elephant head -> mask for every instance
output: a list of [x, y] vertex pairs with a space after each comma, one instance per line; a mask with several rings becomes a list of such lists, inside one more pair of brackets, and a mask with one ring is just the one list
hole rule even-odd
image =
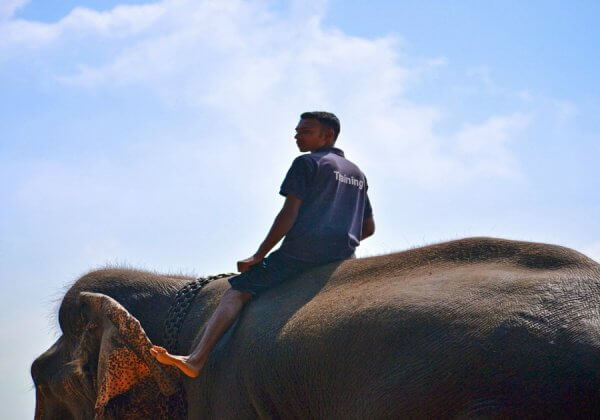
[[158, 364], [149, 352], [151, 343], [139, 321], [118, 302], [104, 293], [79, 292], [74, 302], [78, 310], [73, 312], [79, 314], [73, 325], [52, 346], [32, 363], [31, 372], [36, 388], [36, 419], [143, 418], [181, 418], [185, 409], [177, 372], [169, 367]]

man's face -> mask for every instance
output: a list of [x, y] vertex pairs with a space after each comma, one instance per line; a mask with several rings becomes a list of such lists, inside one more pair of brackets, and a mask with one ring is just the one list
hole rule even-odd
[[296, 128], [296, 133], [295, 137], [298, 148], [302, 152], [312, 152], [324, 147], [333, 145], [333, 130], [321, 124], [318, 120], [310, 118], [301, 119]]

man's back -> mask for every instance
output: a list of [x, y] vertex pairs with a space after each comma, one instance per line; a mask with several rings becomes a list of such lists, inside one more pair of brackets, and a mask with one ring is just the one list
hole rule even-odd
[[302, 204], [295, 224], [286, 236], [281, 248], [284, 254], [304, 261], [323, 262], [350, 257], [360, 242], [363, 219], [373, 216], [367, 193], [368, 187], [366, 177], [356, 165], [345, 158], [342, 150], [332, 147], [327, 147], [306, 155], [302, 155], [295, 159], [281, 187], [280, 193], [285, 196], [292, 194], [302, 199]]

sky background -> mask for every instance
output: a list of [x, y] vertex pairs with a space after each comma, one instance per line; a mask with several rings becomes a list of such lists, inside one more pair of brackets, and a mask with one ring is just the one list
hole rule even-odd
[[287, 168], [298, 152], [292, 135], [300, 113], [307, 110], [332, 110], [343, 124], [338, 146], [367, 173], [378, 232], [359, 247], [358, 256], [375, 255], [462, 237], [482, 235], [563, 244], [600, 261], [600, 118], [600, 30], [597, 24], [600, 6], [597, 1], [311, 1], [238, 1], [234, 0], [94, 1], [0, 0], [0, 335], [2, 343], [0, 362], [0, 416], [9, 419], [33, 418], [34, 401], [28, 366], [57, 339], [56, 308], [67, 285], [91, 269], [111, 265], [199, 275], [233, 271], [237, 260], [253, 254], [284, 200], [276, 193]]

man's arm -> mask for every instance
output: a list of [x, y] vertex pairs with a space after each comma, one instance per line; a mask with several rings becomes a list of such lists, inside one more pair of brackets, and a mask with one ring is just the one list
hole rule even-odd
[[365, 218], [363, 221], [361, 237], [361, 241], [373, 235], [375, 231], [375, 226], [374, 219], [371, 215], [371, 217]]
[[248, 271], [252, 265], [259, 263], [274, 246], [287, 234], [294, 224], [296, 220], [302, 200], [293, 194], [288, 194], [282, 208], [276, 217], [271, 228], [266, 237], [255, 254], [251, 257], [237, 263], [238, 271], [243, 272]]

